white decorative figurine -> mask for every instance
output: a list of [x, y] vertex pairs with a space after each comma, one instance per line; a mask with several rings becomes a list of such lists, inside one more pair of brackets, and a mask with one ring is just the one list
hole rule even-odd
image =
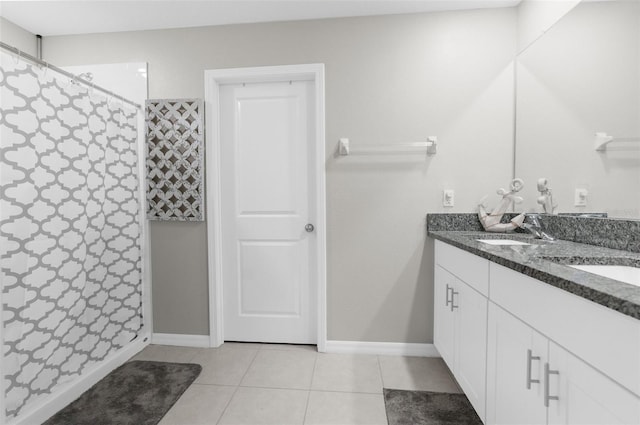
[[557, 208], [557, 204], [554, 203], [551, 190], [548, 186], [548, 180], [545, 178], [540, 178], [537, 183], [537, 188], [541, 195], [537, 199], [537, 203], [541, 205], [544, 213], [550, 214], [554, 214], [554, 210]]
[[511, 205], [521, 203], [524, 198], [514, 195], [522, 189], [524, 185], [522, 179], [517, 178], [511, 181], [509, 192], [502, 188], [497, 191], [497, 194], [502, 196], [502, 200], [498, 205], [491, 213], [487, 213], [485, 204], [486, 196], [482, 198], [478, 207], [478, 215], [485, 231], [492, 232], [500, 232], [504, 233], [512, 231], [519, 227], [523, 224], [525, 217], [524, 213], [520, 214], [512, 219], [509, 223], [501, 223], [501, 219], [506, 211]]

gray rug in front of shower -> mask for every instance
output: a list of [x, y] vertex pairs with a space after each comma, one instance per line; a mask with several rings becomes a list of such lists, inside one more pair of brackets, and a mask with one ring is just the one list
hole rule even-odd
[[190, 364], [142, 361], [131, 361], [119, 367], [84, 393], [77, 399], [46, 421], [43, 425], [105, 425], [109, 424], [128, 425], [156, 425], [200, 373], [203, 368], [197, 364]]
[[482, 425], [482, 422], [464, 394], [444, 393], [421, 391], [409, 391], [384, 388], [385, 408], [389, 425]]

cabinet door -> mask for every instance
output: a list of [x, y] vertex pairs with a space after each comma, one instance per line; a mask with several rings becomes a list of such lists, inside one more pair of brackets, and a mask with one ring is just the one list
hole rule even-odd
[[513, 314], [551, 340], [555, 342], [605, 374], [640, 396], [640, 321], [530, 277], [492, 262], [490, 266], [491, 280], [491, 301]]
[[549, 366], [551, 370], [559, 373], [549, 375], [549, 395], [559, 400], [549, 400], [548, 416], [549, 424], [574, 424], [578, 425], [597, 424], [613, 425], [618, 424], [640, 424], [640, 398], [639, 398], [561, 347], [551, 342], [549, 348]]
[[485, 416], [486, 360], [487, 336], [487, 309], [488, 302], [485, 297], [464, 283], [460, 282], [456, 287], [457, 294], [453, 301], [456, 307], [456, 366], [455, 375], [461, 387], [476, 410], [479, 416], [484, 420]]
[[434, 278], [434, 345], [451, 370], [454, 370], [454, 337], [455, 333], [454, 314], [449, 303], [446, 301], [450, 299], [450, 291], [447, 290], [447, 284], [451, 289], [455, 284], [455, 277], [439, 266], [436, 265]]
[[528, 326], [493, 303], [489, 303], [488, 326], [487, 387], [487, 401], [486, 424], [545, 424], [547, 420], [543, 397], [543, 365], [547, 358], [547, 340]]

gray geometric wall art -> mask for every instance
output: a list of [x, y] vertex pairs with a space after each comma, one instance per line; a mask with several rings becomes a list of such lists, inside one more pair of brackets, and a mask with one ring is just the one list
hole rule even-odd
[[146, 180], [147, 208], [147, 218], [154, 220], [204, 221], [204, 160], [203, 101], [199, 99], [151, 99], [146, 101], [146, 158], [147, 176]]

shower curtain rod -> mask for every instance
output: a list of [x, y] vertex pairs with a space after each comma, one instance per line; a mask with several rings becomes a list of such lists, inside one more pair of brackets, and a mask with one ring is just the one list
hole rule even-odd
[[100, 91], [107, 95], [129, 104], [139, 109], [143, 109], [141, 105], [117, 94], [111, 91], [98, 86], [93, 83], [83, 79], [76, 75], [51, 64], [43, 60], [39, 59], [1, 41], [0, 42], [0, 47], [18, 55], [18, 57], [25, 59], [38, 65], [42, 65], [49, 69], [53, 70], [70, 78], [74, 81], [81, 83], [92, 88]]

